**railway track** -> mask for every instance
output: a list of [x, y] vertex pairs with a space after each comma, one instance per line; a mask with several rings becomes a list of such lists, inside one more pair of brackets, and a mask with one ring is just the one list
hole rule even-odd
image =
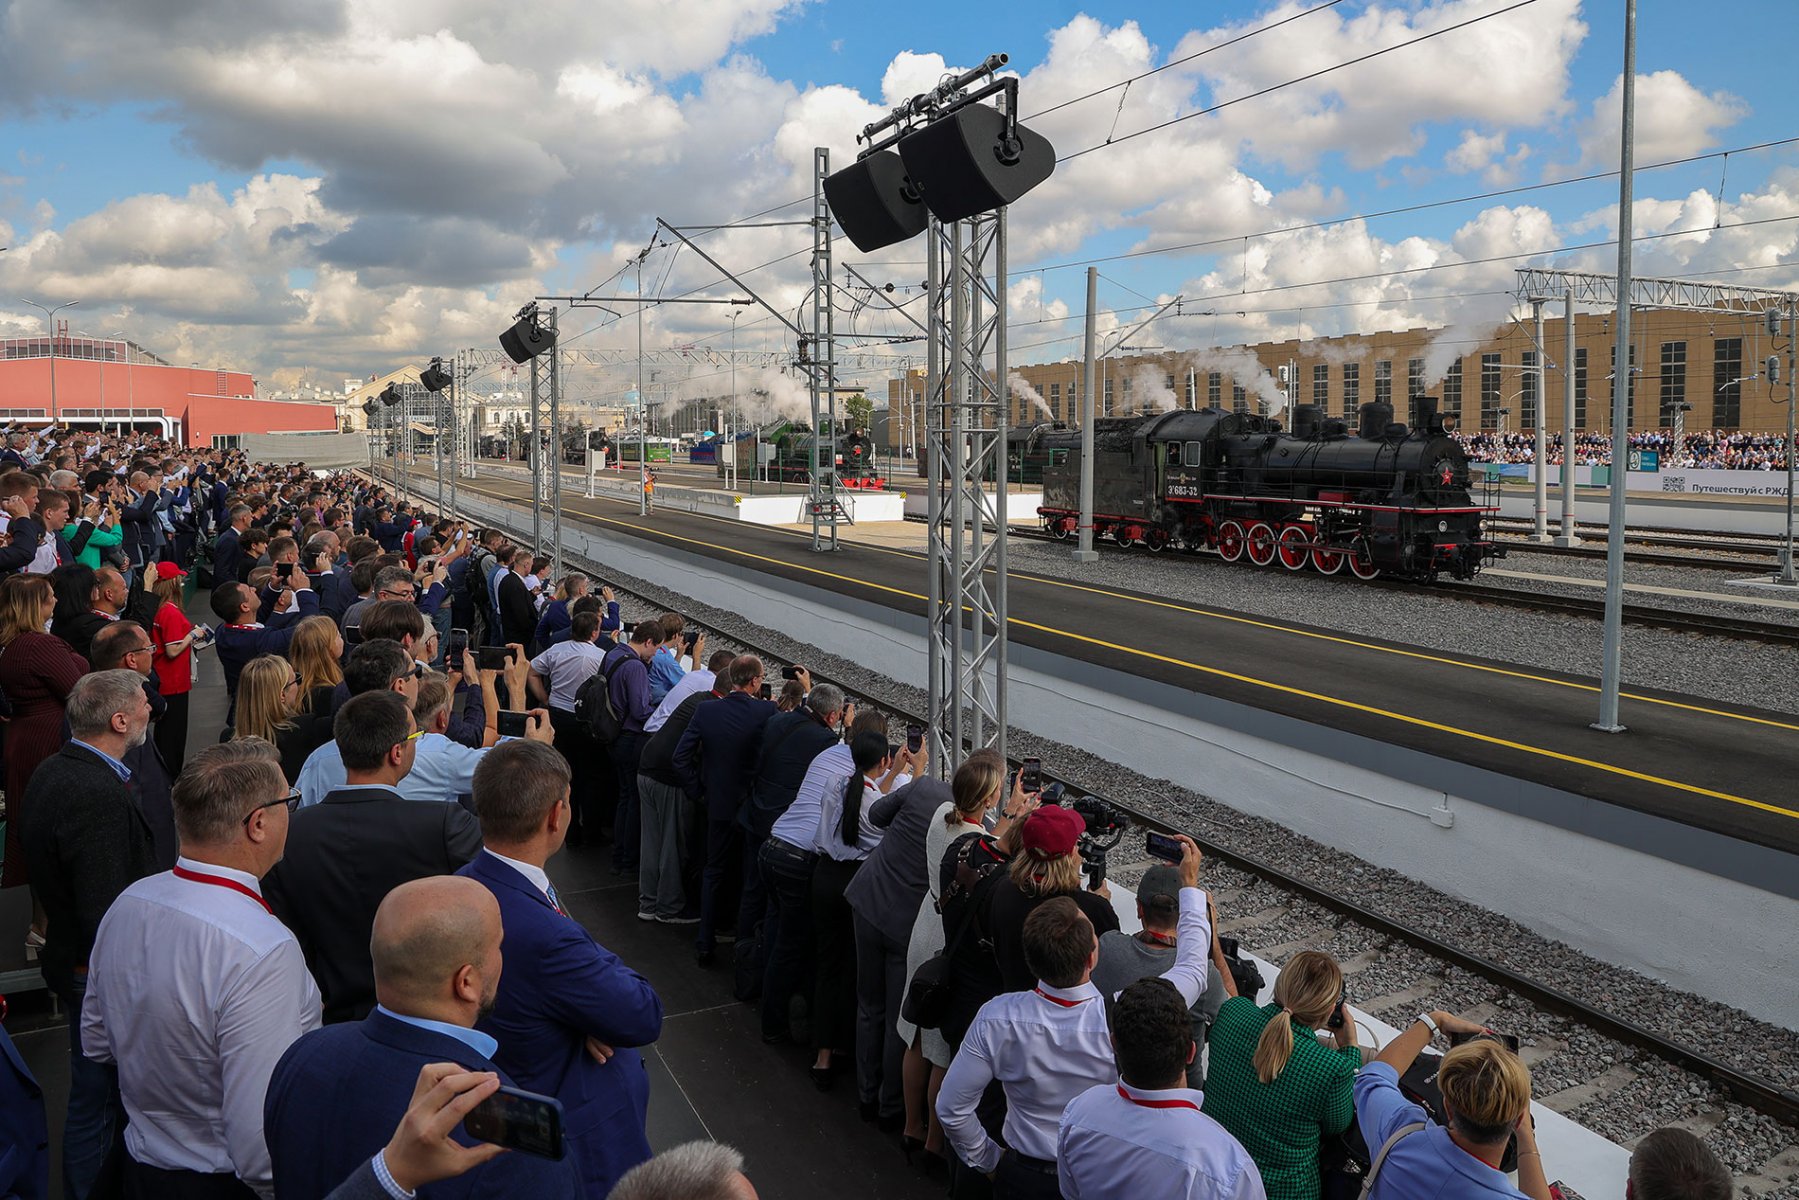
[[[1724, 559], [1708, 557], [1697, 553], [1667, 553], [1652, 551], [1626, 550], [1626, 560], [1631, 563], [1743, 574], [1766, 574], [1774, 564], [1770, 556], [1756, 559]], [[1509, 555], [1528, 554], [1597, 560], [1604, 560], [1608, 553], [1604, 546], [1562, 547], [1531, 542], [1518, 537], [1504, 537], [1502, 543]], [[1704, 549], [1728, 549], [1750, 553], [1774, 554], [1773, 549], [1763, 552], [1755, 548], [1735, 546], [1708, 546]]]
[[[1627, 603], [1622, 619], [1627, 624], [1779, 645], [1799, 646], [1799, 625], [1717, 616]], [[1471, 583], [1442, 581], [1428, 587], [1428, 594], [1525, 610], [1601, 619], [1605, 616], [1603, 601], [1536, 591], [1518, 590]], [[1028, 526], [1009, 526], [1008, 536], [1043, 541], [1059, 541], [1041, 529]], [[1421, 585], [1402, 581], [1380, 579], [1359, 582], [1363, 585], [1416, 593]]]
[[[1375, 967], [1392, 959], [1395, 945], [1410, 948], [1425, 958], [1405, 980], [1382, 982], [1376, 994], [1358, 996], [1358, 1007], [1371, 1012], [1416, 1008], [1415, 997], [1440, 993], [1462, 972], [1559, 1019], [1694, 1076], [1733, 1101], [1799, 1131], [1799, 1093], [1714, 1056], [1686, 1040], [1651, 1027], [1409, 921], [1381, 912], [1355, 897], [1324, 886], [1214, 834], [1183, 826], [1179, 816], [1118, 800], [1087, 779], [1050, 770], [1044, 774], [1074, 794], [1098, 798], [1132, 821], [1131, 829], [1189, 833], [1211, 859], [1208, 881], [1223, 912], [1231, 912], [1234, 899], [1260, 907], [1223, 921], [1226, 930], [1252, 939], [1265, 930], [1264, 952], [1329, 946], [1343, 962], [1353, 989], [1359, 979], [1381, 977]], [[887, 679], [879, 689], [849, 678], [853, 663], [835, 663], [799, 644], [771, 644], [786, 639], [748, 636], [723, 612], [714, 616], [678, 596], [653, 587], [636, 589], [614, 583], [615, 591], [641, 608], [640, 617], [674, 603], [719, 641], [758, 655], [768, 664], [804, 661], [817, 681], [838, 684], [848, 693], [874, 700], [898, 722], [924, 722], [915, 690]], [[1564, 1083], [1537, 1097], [1553, 1109], [1585, 1113], [1654, 1073], [1627, 1066], [1629, 1055], [1606, 1054], [1601, 1070], [1572, 1065], [1564, 1078], [1550, 1071], [1546, 1076]], [[1553, 1035], [1526, 1049], [1534, 1068], [1563, 1054], [1586, 1061]], [[1660, 1120], [1645, 1127], [1606, 1133], [1620, 1142], [1649, 1132]], [[1122, 850], [1112, 861], [1114, 874], [1148, 862], [1128, 863]], [[1765, 1160], [1741, 1164], [1738, 1173], [1759, 1171]], [[1290, 918], [1311, 926], [1294, 936]], [[1756, 1174], [1760, 1190], [1779, 1186]], [[611, 578], [600, 564], [585, 564]], [[1360, 948], [1345, 954], [1344, 941]], [[511, 497], [492, 497], [510, 505]]]

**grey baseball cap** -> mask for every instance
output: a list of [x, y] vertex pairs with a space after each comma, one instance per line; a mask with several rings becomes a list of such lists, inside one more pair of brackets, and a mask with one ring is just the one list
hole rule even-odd
[[1139, 902], [1145, 909], [1179, 911], [1179, 893], [1182, 886], [1179, 872], [1171, 865], [1155, 865], [1146, 870], [1137, 887], [1136, 894]]

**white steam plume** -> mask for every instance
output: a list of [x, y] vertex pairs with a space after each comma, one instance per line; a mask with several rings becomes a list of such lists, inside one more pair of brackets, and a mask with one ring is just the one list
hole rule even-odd
[[1054, 413], [1039, 392], [1018, 372], [1010, 372], [1006, 378], [1012, 393], [1031, 403], [1042, 415], [1045, 420], [1054, 420]]
[[1208, 348], [1192, 352], [1187, 358], [1196, 370], [1218, 371], [1240, 386], [1264, 407], [1267, 416], [1277, 416], [1287, 404], [1278, 381], [1262, 364], [1253, 352], [1242, 346], [1224, 348]]
[[759, 425], [783, 418], [805, 425], [810, 422], [811, 404], [809, 388], [793, 377], [774, 369], [765, 369], [755, 374], [741, 397], [741, 407], [748, 418]]
[[1435, 388], [1444, 379], [1454, 363], [1476, 346], [1483, 345], [1505, 331], [1511, 320], [1511, 298], [1503, 296], [1483, 296], [1459, 306], [1448, 325], [1433, 337], [1423, 356], [1423, 385], [1427, 390]]
[[1133, 375], [1133, 391], [1138, 410], [1144, 412], [1173, 410], [1179, 406], [1175, 391], [1168, 386], [1166, 372], [1156, 365], [1144, 365]]

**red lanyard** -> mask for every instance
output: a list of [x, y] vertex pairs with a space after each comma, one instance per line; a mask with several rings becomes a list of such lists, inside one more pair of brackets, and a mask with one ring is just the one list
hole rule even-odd
[[193, 871], [178, 865], [173, 868], [174, 877], [193, 882], [221, 887], [236, 891], [250, 898], [272, 915], [272, 909], [264, 897], [256, 891], [237, 881]]
[[1135, 937], [1146, 944], [1150, 944], [1168, 947], [1175, 947], [1177, 939], [1175, 935], [1145, 929], [1140, 931]]
[[1034, 993], [1053, 1004], [1063, 1008], [1073, 1008], [1085, 1002], [1085, 998], [1078, 1000], [1071, 1000], [1049, 995], [1040, 988], [1033, 988]]
[[1174, 1109], [1183, 1108], [1200, 1111], [1199, 1106], [1191, 1101], [1184, 1099], [1146, 1100], [1131, 1095], [1123, 1085], [1118, 1085], [1117, 1090], [1120, 1097], [1137, 1106], [1154, 1109]]

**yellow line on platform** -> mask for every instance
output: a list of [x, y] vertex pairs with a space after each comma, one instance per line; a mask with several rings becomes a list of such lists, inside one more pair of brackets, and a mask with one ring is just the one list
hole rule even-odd
[[[1200, 662], [1163, 655], [1149, 649], [1141, 649], [1097, 638], [1032, 621], [1025, 621], [1019, 617], [1009, 617], [1006, 623], [1030, 630], [1035, 630], [1052, 636], [1096, 646], [1139, 658], [1149, 658], [1155, 662], [1165, 662], [1171, 666], [1185, 667], [1192, 671], [1258, 687], [1321, 703], [1384, 718], [1423, 729], [1428, 729], [1459, 738], [1466, 738], [1483, 743], [1541, 757], [1576, 766], [1583, 766], [1642, 783], [1648, 783], [1693, 795], [1702, 795], [1715, 801], [1725, 801], [1785, 817], [1799, 818], [1799, 810], [1794, 810], [1729, 792], [1722, 792], [1693, 784], [1633, 770], [1625, 766], [1617, 766], [1574, 754], [1563, 754], [1562, 750], [1554, 750], [1507, 738], [1496, 738], [1491, 734], [1485, 734], [1408, 714], [1350, 700], [1287, 684], [1282, 684], [1252, 675], [1242, 675], [1236, 671], [1226, 671], [1221, 667], [1206, 666]], [[1106, 592], [1105, 588], [1089, 588], [1084, 585], [1073, 585], [1045, 578], [1045, 582], [1079, 590], [1148, 604], [1182, 612], [1191, 612], [1228, 621], [1237, 621], [1268, 630], [1298, 633], [1304, 637], [1316, 637], [1366, 649], [1378, 649], [1451, 666], [1471, 667], [1483, 671], [1494, 671], [1500, 675], [1516, 675], [1527, 680], [1539, 680], [1548, 684], [1563, 684], [1561, 680], [1511, 671], [1462, 662], [1453, 658], [1442, 658], [1381, 646], [1315, 631], [1295, 630], [1289, 626], [1281, 626], [1225, 613], [1215, 613], [1203, 608], [1188, 608], [1182, 604], [1169, 603], [1137, 596], [1125, 596], [1116, 592]], [[588, 518], [607, 525], [616, 525], [621, 529], [629, 529], [635, 533], [650, 533], [673, 542], [678, 542], [715, 551], [722, 551], [745, 559], [801, 572], [826, 579], [837, 579], [838, 583], [852, 583], [856, 586], [928, 603], [930, 597], [880, 583], [873, 583], [864, 579], [814, 567], [779, 559], [715, 542], [709, 542], [660, 529], [644, 529], [644, 527], [591, 512]], [[1776, 725], [1782, 729], [1799, 729], [1793, 725], [1786, 725], [1780, 721], [1769, 721], [1729, 712], [1717, 712], [1712, 709], [1663, 700], [1658, 700], [1652, 696], [1631, 696], [1652, 703], [1664, 703], [1668, 706], [1746, 721], [1757, 721], [1766, 725]], [[1597, 691], [1588, 685], [1574, 684], [1564, 684], [1573, 687], [1587, 687], [1587, 691]], [[1020, 578], [1033, 579], [1037, 576], [1020, 576]]]

